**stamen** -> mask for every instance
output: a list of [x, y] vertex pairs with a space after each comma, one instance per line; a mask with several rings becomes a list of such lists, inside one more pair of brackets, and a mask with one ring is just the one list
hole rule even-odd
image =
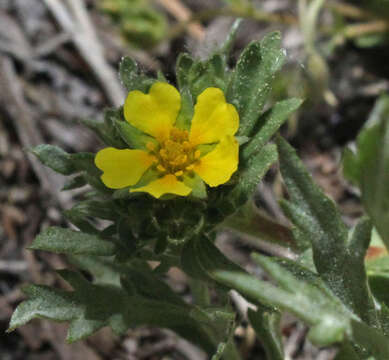
[[150, 151], [154, 151], [156, 146], [155, 145], [153, 142], [150, 141], [146, 143], [146, 148]]
[[201, 155], [201, 151], [195, 149], [189, 141], [189, 133], [188, 131], [175, 128], [172, 128], [169, 137], [160, 143], [158, 150], [152, 142], [145, 144], [149, 150], [154, 152], [158, 160], [157, 170], [166, 173], [178, 176], [184, 175], [186, 171], [192, 171], [194, 168], [193, 162], [197, 161]]
[[168, 157], [167, 150], [163, 148], [163, 149], [160, 150], [159, 153], [160, 154], [162, 158], [166, 159]]
[[184, 150], [189, 150], [191, 148], [191, 144], [187, 141], [184, 141], [182, 144]]

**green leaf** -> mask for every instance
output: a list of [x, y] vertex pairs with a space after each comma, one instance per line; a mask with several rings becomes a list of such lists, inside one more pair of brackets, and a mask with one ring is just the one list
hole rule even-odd
[[119, 68], [119, 75], [121, 80], [123, 84], [129, 92], [135, 90], [139, 90], [145, 93], [155, 80], [147, 77], [139, 72], [138, 67], [135, 61], [128, 57], [123, 57], [120, 63]]
[[118, 287], [110, 285], [100, 285], [92, 284], [76, 272], [64, 270], [58, 273], [73, 287], [74, 291], [63, 291], [44, 286], [30, 286], [24, 289], [29, 299], [18, 306], [11, 319], [8, 332], [26, 323], [34, 318], [44, 318], [56, 321], [66, 321], [70, 322], [67, 341], [72, 342], [85, 338], [104, 326], [109, 326], [117, 333], [124, 333], [129, 327], [148, 325], [169, 328], [185, 338], [201, 346], [210, 353], [214, 352], [216, 347], [215, 332], [209, 317], [203, 312], [202, 323], [197, 320], [202, 312], [198, 309], [184, 303], [180, 305], [170, 303], [166, 301], [154, 300], [139, 296], [130, 296], [123, 290]]
[[248, 311], [248, 318], [264, 348], [266, 353], [267, 359], [276, 360], [284, 360], [284, 353], [283, 349], [281, 329], [280, 325], [281, 315], [279, 312], [263, 306], [258, 306], [257, 312], [250, 309]]
[[280, 169], [289, 194], [290, 200], [282, 203], [284, 211], [303, 237], [309, 240], [312, 244], [314, 264], [320, 276], [331, 290], [340, 298], [347, 307], [369, 324], [377, 324], [377, 316], [372, 298], [368, 288], [364, 264], [364, 257], [370, 241], [371, 231], [371, 224], [367, 219], [363, 219], [349, 236], [347, 230], [335, 205], [314, 182], [302, 163], [298, 158], [294, 150], [286, 141], [279, 137], [277, 142], [280, 159]]
[[87, 271], [92, 275], [94, 284], [107, 285], [111, 285], [120, 286], [120, 278], [121, 274], [124, 270], [124, 266], [115, 262], [111, 257], [96, 256], [86, 255], [68, 255], [67, 258], [72, 265], [77, 266], [81, 270]]
[[139, 266], [133, 266], [131, 267], [127, 267], [121, 278], [122, 284], [124, 281], [127, 285], [131, 282], [131, 287], [135, 290], [136, 294], [150, 299], [159, 300], [161, 299], [161, 294], [163, 294], [163, 300], [172, 304], [183, 305], [186, 303], [178, 295], [174, 293], [168, 285], [162, 281], [152, 272], [148, 266], [144, 266], [143, 268]]
[[261, 42], [253, 42], [244, 50], [239, 59], [227, 93], [227, 100], [231, 103], [236, 106], [240, 116], [240, 126], [238, 135], [242, 135], [249, 136], [257, 121], [262, 111], [265, 104], [271, 88], [271, 84], [275, 74], [283, 65], [285, 58], [285, 52], [280, 48], [281, 44], [281, 37], [279, 31], [266, 35]]
[[56, 146], [46, 144], [42, 144], [31, 149], [32, 153], [37, 156], [42, 163], [58, 173], [65, 175], [71, 175], [83, 171], [87, 172], [94, 175], [99, 175], [101, 171], [96, 168], [94, 161], [95, 154], [83, 152], [72, 154], [68, 153]]
[[222, 254], [208, 238], [204, 237], [205, 238], [194, 238], [187, 242], [184, 247], [181, 256], [181, 265], [183, 270], [190, 276], [197, 279], [208, 281], [213, 281], [212, 269], [226, 269], [239, 272], [244, 270], [232, 262]]
[[87, 182], [84, 176], [82, 174], [71, 179], [65, 183], [62, 189], [62, 191], [71, 190], [85, 186], [87, 183]]
[[94, 162], [95, 155], [94, 153], [84, 152], [80, 152], [78, 153], [70, 154], [70, 161], [73, 165], [76, 170], [76, 172], [85, 171], [87, 175], [94, 176], [98, 176], [98, 178], [101, 174], [101, 171], [97, 168]]
[[346, 147], [343, 152], [342, 159], [343, 175], [344, 173], [345, 178], [349, 180], [353, 185], [358, 186], [361, 178], [361, 172], [360, 165], [358, 161], [359, 160], [355, 153], [351, 148], [352, 147]]
[[89, 119], [81, 119], [82, 123], [93, 131], [106, 145], [121, 149], [126, 148], [126, 144], [121, 137], [114, 125], [116, 120], [123, 120], [122, 109], [110, 108], [104, 110], [104, 121], [101, 121]]
[[42, 144], [35, 147], [31, 150], [33, 154], [37, 156], [40, 161], [45, 165], [49, 167], [53, 170], [61, 174], [66, 175], [70, 175], [78, 171], [72, 162], [70, 154], [69, 154], [60, 148], [56, 146], [46, 144]]
[[224, 58], [221, 54], [215, 53], [208, 60], [204, 61], [196, 61], [191, 67], [188, 74], [187, 81], [189, 85], [193, 100], [197, 100], [198, 95], [200, 95], [206, 88], [211, 87], [215, 87], [219, 88], [224, 91], [226, 90], [226, 76], [225, 69], [226, 71], [226, 66]]
[[204, 181], [196, 174], [195, 174], [191, 177], [188, 176], [184, 178], [184, 183], [188, 186], [192, 188], [191, 196], [201, 199], [206, 199], [207, 197], [207, 190]]
[[361, 360], [361, 358], [355, 351], [352, 345], [349, 341], [345, 340], [342, 344], [339, 351], [336, 356], [334, 360]]
[[288, 271], [271, 259], [267, 257], [257, 255], [253, 256], [255, 261], [259, 263], [280, 286], [277, 287], [268, 282], [260, 280], [245, 272], [227, 259], [208, 241], [191, 241], [182, 259], [184, 270], [186, 261], [191, 262], [189, 275], [197, 276], [195, 268], [204, 279], [210, 279], [226, 287], [235, 289], [252, 302], [268, 306], [272, 308], [276, 307], [294, 314], [311, 326], [309, 337], [312, 342], [319, 346], [326, 346], [337, 343], [349, 338], [354, 342], [361, 345], [359, 352], [376, 356], [380, 360], [386, 359], [389, 349], [387, 338], [374, 328], [360, 322], [358, 318], [345, 307], [331, 292], [325, 291], [316, 285], [298, 279]]
[[331, 297], [329, 297], [319, 289], [312, 285], [297, 279], [286, 270], [269, 258], [262, 257], [255, 255], [254, 260], [259, 263], [278, 283], [280, 287], [276, 287], [268, 282], [259, 280], [249, 274], [227, 271], [220, 269], [212, 272], [213, 277], [224, 285], [235, 289], [252, 302], [266, 305], [272, 307], [278, 307], [283, 310], [290, 312], [297, 316], [315, 329], [326, 329], [325, 334], [321, 331], [322, 337], [313, 337], [313, 341], [319, 345], [326, 345], [338, 342], [342, 340], [346, 332], [350, 331], [349, 313], [342, 306]]
[[227, 59], [234, 45], [238, 30], [243, 19], [239, 18], [234, 21], [234, 22], [231, 27], [229, 32], [224, 42], [220, 48], [219, 52]]
[[269, 169], [272, 164], [277, 160], [277, 153], [275, 145], [271, 144], [268, 144], [257, 154], [250, 158], [248, 162], [244, 166], [240, 173], [240, 179], [237, 184], [232, 191], [231, 196], [241, 205], [245, 203], [251, 196], [255, 190], [256, 187], [260, 181]]
[[78, 202], [72, 209], [74, 211], [78, 214], [84, 217], [98, 218], [106, 220], [111, 220], [113, 221], [117, 219], [118, 215], [118, 210], [116, 206], [114, 201], [110, 200], [101, 201], [99, 200], [94, 200], [86, 200]]
[[362, 194], [362, 201], [367, 212], [372, 219], [373, 223], [383, 240], [387, 248], [389, 248], [389, 141], [389, 95], [383, 95], [377, 102], [373, 110], [367, 123], [360, 133], [357, 139], [357, 154], [351, 155], [348, 149], [344, 156], [344, 164], [345, 176], [355, 183], [359, 184]]
[[190, 131], [191, 122], [194, 114], [194, 107], [192, 95], [190, 91], [189, 87], [185, 86], [185, 87], [181, 88], [181, 108], [177, 118], [176, 123], [175, 125], [179, 128], [189, 131]]
[[165, 13], [154, 6], [153, 2], [142, 0], [101, 0], [96, 5], [109, 14], [117, 27], [123, 32], [123, 38], [129, 42], [131, 48], [148, 48], [156, 45], [167, 36], [167, 17]]
[[176, 65], [176, 71], [177, 81], [180, 89], [182, 89], [189, 86], [188, 78], [189, 72], [195, 61], [189, 54], [185, 53], [181, 53], [178, 57]]
[[387, 306], [389, 306], [389, 295], [388, 291], [389, 287], [389, 274], [382, 275], [376, 274], [378, 275], [372, 275], [368, 277], [370, 287], [374, 296], [378, 301], [383, 303]]
[[[363, 323], [355, 320], [351, 320], [352, 332], [352, 339], [356, 345], [355, 347], [360, 354], [362, 359], [373, 360], [385, 360], [389, 358], [389, 354], [388, 337], [383, 335], [384, 334], [374, 327], [370, 327]], [[373, 358], [368, 357], [372, 356]]]
[[58, 227], [50, 227], [39, 234], [35, 239], [29, 248], [35, 250], [43, 250], [57, 253], [76, 254], [95, 255], [106, 256], [115, 254], [116, 250], [115, 244], [105, 240], [103, 240], [95, 235], [80, 232]]
[[283, 123], [287, 120], [289, 116], [299, 108], [303, 101], [300, 99], [293, 98], [286, 100], [277, 103], [270, 109], [260, 117], [256, 126], [253, 131], [253, 136], [249, 143], [244, 147], [241, 156], [244, 161], [260, 151], [263, 147], [278, 130]]
[[116, 119], [114, 123], [119, 133], [122, 138], [130, 148], [135, 149], [140, 149], [147, 150], [147, 143], [156, 143], [155, 139], [139, 130], [126, 121]]
[[84, 214], [82, 214], [73, 208], [72, 209], [66, 210], [62, 213], [68, 221], [74, 225], [83, 232], [85, 233], [94, 234], [100, 234], [100, 231], [94, 226], [89, 221]]

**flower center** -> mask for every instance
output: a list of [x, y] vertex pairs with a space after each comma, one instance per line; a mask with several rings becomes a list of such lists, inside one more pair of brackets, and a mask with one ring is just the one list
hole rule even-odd
[[159, 172], [164, 173], [173, 174], [178, 177], [183, 175], [185, 172], [193, 170], [194, 164], [200, 158], [200, 151], [195, 149], [193, 145], [189, 141], [189, 135], [188, 131], [176, 128], [172, 128], [168, 139], [161, 142], [159, 149], [156, 149], [152, 143], [147, 144], [150, 151], [156, 157], [157, 169]]

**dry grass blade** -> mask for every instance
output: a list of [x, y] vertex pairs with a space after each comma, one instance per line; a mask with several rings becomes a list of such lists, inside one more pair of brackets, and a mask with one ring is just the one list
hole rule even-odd
[[68, 0], [68, 9], [61, 0], [43, 0], [64, 31], [71, 34], [71, 38], [81, 55], [91, 68], [99, 81], [111, 103], [115, 106], [119, 106], [123, 103], [124, 93], [119, 81], [114, 71], [105, 60], [103, 50], [97, 37], [95, 30], [86, 10], [84, 2], [79, 0]]

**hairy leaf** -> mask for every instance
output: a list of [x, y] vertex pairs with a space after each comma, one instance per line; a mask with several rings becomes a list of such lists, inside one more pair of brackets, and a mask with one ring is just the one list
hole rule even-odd
[[278, 138], [278, 146], [281, 172], [291, 200], [282, 202], [283, 208], [287, 215], [297, 228], [301, 235], [312, 243], [314, 263], [318, 273], [327, 285], [344, 303], [348, 307], [364, 320], [371, 324], [376, 324], [376, 317], [374, 305], [367, 283], [364, 265], [364, 256], [370, 241], [371, 225], [368, 220], [362, 220], [355, 230], [351, 233], [349, 238], [348, 232], [335, 205], [314, 182], [290, 145], [283, 138]]
[[119, 75], [121, 80], [123, 84], [129, 92], [135, 90], [139, 90], [145, 93], [152, 84], [155, 80], [147, 77], [139, 72], [138, 67], [135, 61], [128, 57], [123, 57], [120, 63], [119, 68]]
[[253, 42], [244, 50], [239, 59], [227, 93], [227, 100], [237, 107], [240, 117], [240, 124], [239, 135], [249, 136], [257, 121], [262, 111], [271, 88], [271, 83], [275, 74], [281, 67], [285, 59], [285, 52], [280, 48], [281, 44], [280, 32], [275, 32], [265, 36], [260, 42]]
[[33, 154], [37, 156], [42, 163], [58, 173], [65, 175], [70, 175], [78, 171], [72, 162], [70, 154], [69, 154], [60, 148], [52, 145], [43, 144], [37, 146], [31, 150]]
[[82, 187], [88, 183], [83, 175], [79, 175], [67, 181], [64, 185], [62, 189], [62, 191], [71, 190]]
[[357, 153], [354, 154], [350, 149], [346, 149], [343, 161], [344, 173], [347, 178], [360, 187], [362, 194], [362, 201], [377, 230], [382, 238], [387, 248], [389, 248], [389, 141], [389, 95], [383, 95], [377, 102], [373, 110], [367, 123], [358, 136], [357, 141]]
[[243, 149], [241, 156], [241, 158], [245, 160], [258, 153], [277, 131], [283, 123], [287, 120], [289, 116], [299, 108], [302, 103], [302, 100], [293, 98], [286, 100], [277, 103], [264, 114], [260, 117], [256, 126], [253, 131], [254, 135], [249, 142]]
[[234, 188], [231, 195], [234, 200], [235, 198], [239, 205], [244, 204], [252, 195], [256, 187], [260, 181], [269, 169], [272, 164], [277, 160], [277, 152], [275, 146], [272, 144], [268, 144], [257, 154], [250, 158], [242, 170], [240, 176], [240, 180]]
[[263, 306], [259, 305], [257, 311], [254, 311], [251, 309], [248, 310], [248, 315], [250, 322], [254, 329], [265, 350], [268, 359], [277, 360], [284, 360], [284, 353], [283, 349], [281, 329], [280, 325], [281, 315], [279, 312]]
[[104, 240], [95, 235], [58, 227], [50, 227], [39, 234], [28, 249], [49, 251], [57, 253], [76, 254], [95, 255], [106, 256], [115, 254], [116, 250], [116, 247], [114, 243]]

